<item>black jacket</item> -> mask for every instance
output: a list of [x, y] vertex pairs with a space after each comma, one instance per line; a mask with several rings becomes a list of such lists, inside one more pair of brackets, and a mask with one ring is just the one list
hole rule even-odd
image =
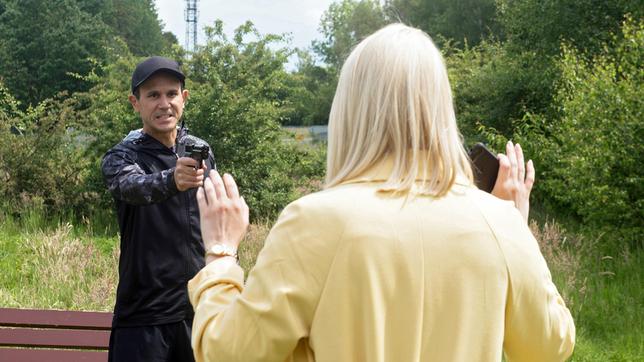
[[[115, 198], [121, 238], [120, 243], [119, 277], [113, 323], [113, 327], [150, 325], [170, 323], [192, 318], [193, 312], [187, 296], [187, 283], [204, 265], [204, 248], [200, 233], [199, 214], [196, 198], [196, 189], [179, 192], [174, 181], [174, 173], [177, 157], [173, 149], [167, 147], [149, 135], [135, 131], [105, 154], [102, 164], [102, 172], [109, 190]], [[216, 166], [211, 152], [206, 164], [210, 170]]]

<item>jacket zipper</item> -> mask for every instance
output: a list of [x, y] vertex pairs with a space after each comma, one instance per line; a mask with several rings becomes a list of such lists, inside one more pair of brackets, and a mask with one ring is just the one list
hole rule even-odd
[[[192, 229], [190, 210], [190, 203], [189, 194], [186, 192], [181, 192], [184, 205], [186, 219], [187, 231], [186, 236], [184, 240], [184, 250], [185, 254], [184, 261], [184, 278], [188, 281], [190, 267], [189, 262], [192, 258], [190, 250], [190, 243], [192, 239], [191, 235]], [[173, 152], [177, 160], [179, 157], [177, 153]]]

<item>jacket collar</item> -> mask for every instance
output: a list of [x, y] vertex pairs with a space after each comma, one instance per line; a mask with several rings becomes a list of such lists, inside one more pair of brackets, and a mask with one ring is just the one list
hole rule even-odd
[[[341, 184], [359, 183], [368, 182], [385, 182], [392, 173], [394, 166], [394, 157], [391, 155], [386, 155], [383, 159], [376, 163], [371, 167], [357, 176], [351, 178], [340, 183]], [[466, 186], [471, 186], [472, 184], [465, 175], [456, 175], [455, 184]], [[424, 179], [423, 174], [424, 166], [420, 165], [415, 181], [423, 181]], [[419, 157], [423, 159], [425, 151], [420, 153]]]
[[142, 129], [138, 129], [130, 132], [123, 140], [123, 142], [130, 142], [136, 145], [140, 145], [146, 148], [151, 149], [168, 150], [172, 151], [173, 148], [169, 148], [159, 141], [158, 140], [142, 131]]

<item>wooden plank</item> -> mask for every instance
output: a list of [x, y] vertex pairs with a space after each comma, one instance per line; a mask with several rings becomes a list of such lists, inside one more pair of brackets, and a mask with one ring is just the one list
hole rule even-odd
[[0, 346], [23, 347], [46, 347], [63, 348], [86, 349], [107, 349], [109, 345], [110, 331], [74, 330], [52, 329], [5, 328], [0, 328]]
[[62, 350], [44, 350], [16, 349], [0, 348], [0, 361], [23, 362], [68, 362], [72, 361], [77, 362], [106, 362], [109, 354], [105, 351], [84, 351]]
[[106, 312], [61, 311], [55, 310], [13, 309], [15, 308], [0, 308], [0, 326], [31, 327], [60, 328], [97, 329], [102, 329], [107, 330], [111, 329], [112, 319], [112, 313]]

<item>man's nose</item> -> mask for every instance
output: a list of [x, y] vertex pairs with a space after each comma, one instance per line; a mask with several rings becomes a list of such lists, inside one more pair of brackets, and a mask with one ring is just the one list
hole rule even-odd
[[163, 96], [163, 95], [159, 97], [159, 107], [162, 108], [169, 108], [170, 106], [170, 100], [167, 96]]

